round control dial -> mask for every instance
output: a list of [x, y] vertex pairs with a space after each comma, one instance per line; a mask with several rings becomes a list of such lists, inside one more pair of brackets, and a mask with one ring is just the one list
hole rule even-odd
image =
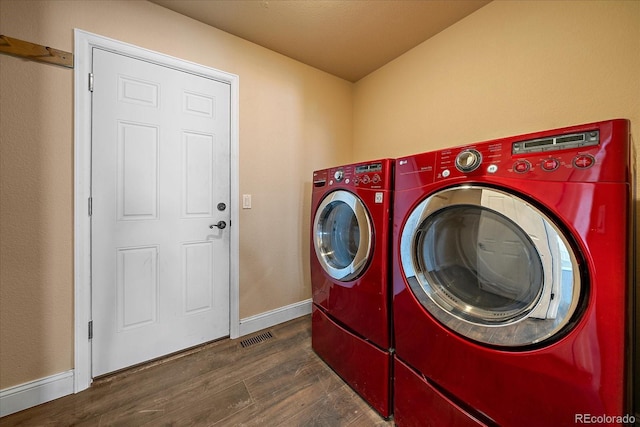
[[476, 170], [480, 165], [482, 160], [482, 156], [477, 150], [473, 149], [468, 149], [463, 151], [458, 154], [455, 161], [455, 165], [458, 170], [462, 172], [470, 172]]
[[339, 182], [343, 180], [344, 174], [343, 170], [337, 170], [334, 174], [334, 176], [335, 180]]

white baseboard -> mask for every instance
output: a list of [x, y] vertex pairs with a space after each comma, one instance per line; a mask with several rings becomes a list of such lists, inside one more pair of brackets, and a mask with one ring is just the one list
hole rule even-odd
[[[0, 391], [0, 417], [12, 414], [74, 393], [74, 370], [64, 372], [9, 388]], [[308, 299], [273, 310], [245, 318], [240, 320], [240, 337], [311, 313], [312, 300]]]
[[312, 303], [312, 299], [308, 299], [290, 305], [256, 315], [241, 319], [240, 322], [240, 337], [285, 322], [311, 313]]
[[6, 416], [37, 405], [74, 393], [74, 370], [64, 372], [5, 389], [0, 391], [0, 417]]

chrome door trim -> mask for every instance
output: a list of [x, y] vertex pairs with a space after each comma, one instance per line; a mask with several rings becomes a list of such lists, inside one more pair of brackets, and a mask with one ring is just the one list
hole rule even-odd
[[[564, 233], [549, 216], [524, 199], [506, 191], [480, 185], [462, 185], [441, 190], [429, 195], [412, 210], [401, 231], [400, 256], [404, 275], [412, 292], [427, 311], [445, 326], [463, 336], [484, 344], [509, 347], [520, 347], [540, 343], [557, 335], [568, 325], [578, 307], [582, 289], [580, 269], [576, 254]], [[563, 269], [559, 260], [553, 262], [541, 261], [543, 273], [541, 290], [534, 301], [516, 313], [511, 313], [501, 318], [489, 319], [486, 313], [478, 313], [475, 307], [457, 302], [455, 296], [445, 295], [444, 286], [434, 286], [432, 276], [420, 268], [419, 257], [418, 237], [425, 222], [449, 208], [468, 206], [490, 211], [507, 219], [531, 236], [533, 232], [526, 221], [517, 222], [509, 210], [494, 206], [489, 208], [488, 201], [493, 197], [507, 198], [516, 208], [544, 224], [546, 241], [530, 240], [539, 254], [544, 251], [549, 254], [549, 249], [542, 246], [557, 242], [556, 246], [563, 247], [565, 265]], [[553, 271], [560, 268], [570, 272], [570, 286], [561, 287], [562, 271]], [[549, 309], [552, 303], [555, 309]]]
[[[315, 214], [313, 226], [313, 236], [315, 252], [319, 263], [327, 274], [334, 279], [341, 281], [349, 281], [358, 277], [367, 265], [371, 252], [373, 242], [372, 233], [372, 225], [368, 212], [360, 198], [350, 192], [343, 190], [337, 190], [328, 194], [322, 201], [318, 207]], [[359, 243], [358, 248], [352, 261], [349, 265], [342, 267], [336, 267], [332, 261], [332, 252], [323, 243], [323, 233], [320, 227], [333, 205], [341, 202], [350, 208], [356, 219], [359, 229]]]

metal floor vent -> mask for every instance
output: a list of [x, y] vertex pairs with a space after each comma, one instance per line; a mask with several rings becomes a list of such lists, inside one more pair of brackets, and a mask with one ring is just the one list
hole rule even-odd
[[273, 336], [270, 332], [266, 332], [261, 334], [260, 334], [247, 339], [240, 342], [241, 346], [244, 348], [263, 342], [272, 338], [273, 338]]

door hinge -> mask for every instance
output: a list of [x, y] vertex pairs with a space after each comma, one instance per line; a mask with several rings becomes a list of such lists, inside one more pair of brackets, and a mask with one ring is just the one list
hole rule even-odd
[[92, 216], [92, 197], [89, 197], [88, 200], [88, 216]]
[[92, 320], [88, 322], [88, 338], [90, 341], [93, 337], [93, 322]]
[[93, 92], [94, 88], [94, 75], [93, 73], [89, 73], [88, 78], [88, 90], [91, 92]]

